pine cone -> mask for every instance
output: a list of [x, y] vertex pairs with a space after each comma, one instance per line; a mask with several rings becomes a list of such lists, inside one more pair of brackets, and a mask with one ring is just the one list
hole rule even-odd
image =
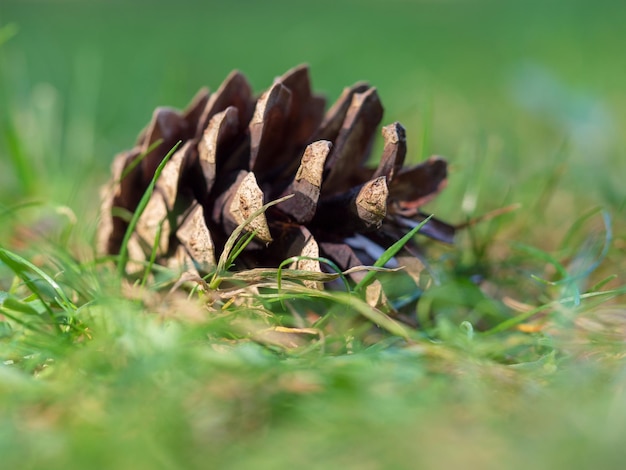
[[[383, 111], [376, 89], [361, 82], [345, 89], [335, 104], [324, 114], [325, 98], [312, 94], [308, 66], [298, 66], [276, 79], [273, 85], [256, 100], [245, 77], [235, 70], [214, 94], [203, 88], [183, 112], [168, 108], [157, 108], [150, 123], [131, 150], [118, 155], [112, 164], [113, 179], [104, 192], [98, 249], [103, 253], [118, 254], [128, 225], [128, 214], [134, 212], [162, 160], [179, 140], [183, 143], [164, 167], [151, 198], [128, 245], [131, 258], [146, 261], [154, 251], [158, 231], [160, 236], [156, 249], [156, 262], [205, 273], [211, 270], [232, 231], [264, 203], [289, 194], [295, 196], [270, 208], [247, 228], [257, 235], [236, 260], [236, 268], [275, 267], [290, 256], [327, 257], [345, 270], [358, 265], [371, 265], [388, 246], [425, 219], [419, 209], [445, 186], [447, 171], [446, 161], [434, 156], [417, 166], [403, 168], [406, 151], [405, 130], [398, 122], [383, 127], [384, 149], [377, 168], [365, 167]], [[421, 230], [423, 234], [448, 243], [452, 242], [454, 228], [432, 218]], [[297, 268], [320, 271], [318, 261], [299, 261]], [[405, 260], [415, 256], [417, 246], [412, 242], [405, 247]]]

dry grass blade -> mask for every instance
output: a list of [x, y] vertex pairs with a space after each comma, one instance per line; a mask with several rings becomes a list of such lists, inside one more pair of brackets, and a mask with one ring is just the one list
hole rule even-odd
[[[408, 341], [413, 341], [413, 332], [381, 311], [349, 293], [339, 292], [333, 292], [331, 293], [308, 288], [304, 286], [292, 285], [289, 289], [289, 297], [295, 297], [300, 296], [303, 298], [318, 298], [344, 305], [355, 311], [372, 322], [393, 335], [400, 337]], [[258, 295], [261, 299], [274, 300], [280, 303], [284, 298], [285, 294], [277, 293], [264, 293]]]
[[[257, 268], [235, 272], [223, 278], [236, 281], [243, 281], [249, 283], [254, 283], [266, 280], [275, 280], [279, 278], [297, 281], [302, 281], [306, 280], [326, 283], [330, 282], [353, 273], [362, 272], [397, 272], [403, 268], [387, 268], [368, 266], [358, 266], [339, 273], [329, 273], [315, 272], [307, 270], [272, 268]], [[295, 259], [289, 258], [286, 263], [292, 263]], [[297, 259], [303, 257], [293, 257]]]

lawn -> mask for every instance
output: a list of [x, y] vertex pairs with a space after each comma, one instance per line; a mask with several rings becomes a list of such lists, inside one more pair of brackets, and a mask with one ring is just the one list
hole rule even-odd
[[[4, 468], [307, 468], [623, 468], [626, 425], [626, 240], [624, 176], [626, 172], [625, 32], [626, 6], [614, 1], [350, 0], [293, 1], [3, 0], [0, 9], [0, 453]], [[134, 281], [120, 276], [93, 248], [100, 204], [99, 187], [109, 179], [113, 155], [132, 146], [156, 106], [184, 107], [202, 85], [215, 90], [233, 68], [243, 71], [257, 94], [269, 87], [274, 78], [300, 63], [309, 63], [314, 89], [334, 101], [345, 87], [363, 79], [376, 86], [385, 109], [383, 124], [400, 121], [407, 130], [407, 163], [415, 164], [435, 153], [449, 162], [448, 186], [424, 209], [441, 219], [462, 226], [452, 247], [419, 237], [429, 264], [408, 324], [389, 323], [354, 292], [263, 289], [246, 304], [217, 300], [221, 294], [181, 290], [168, 296], [162, 270]], [[393, 305], [417, 292], [401, 273], [376, 273]], [[383, 147], [381, 138], [373, 145], [374, 164]]]

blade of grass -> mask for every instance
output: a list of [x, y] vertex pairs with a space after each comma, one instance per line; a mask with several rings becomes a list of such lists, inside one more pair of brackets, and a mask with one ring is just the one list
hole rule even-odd
[[412, 341], [414, 333], [406, 327], [379, 310], [372, 307], [362, 300], [351, 293], [346, 293], [338, 291], [331, 292], [321, 291], [303, 286], [294, 285], [290, 287], [288, 294], [282, 293], [257, 294], [261, 298], [280, 302], [284, 300], [287, 294], [291, 298], [295, 297], [309, 299], [313, 297], [327, 300], [344, 305], [355, 311], [373, 323], [392, 334], [400, 337], [408, 341]]
[[[358, 266], [343, 272], [327, 273], [304, 270], [282, 269], [282, 280], [297, 281], [331, 282], [343, 276], [356, 272], [375, 270], [378, 272], [396, 272], [403, 268], [374, 268], [370, 266]], [[278, 268], [251, 268], [253, 269], [244, 270], [231, 273], [224, 273], [222, 278], [234, 281], [239, 281], [247, 283], [256, 283], [276, 279], [278, 275]], [[277, 286], [276, 282], [273, 286]]]
[[619, 296], [626, 295], [626, 287], [621, 288], [608, 291], [584, 293], [578, 296], [563, 298], [543, 305], [530, 310], [503, 322], [490, 329], [479, 334], [487, 336], [502, 332], [512, 328], [526, 320], [543, 311], [560, 305], [566, 305], [571, 304], [577, 300], [584, 300], [599, 297], [607, 296], [609, 300]]
[[226, 242], [217, 264], [216, 270], [209, 284], [210, 289], [217, 289], [221, 281], [220, 277], [224, 271], [225, 272], [231, 258], [230, 255], [237, 243], [241, 234], [252, 221], [263, 213], [270, 207], [293, 197], [293, 193], [286, 196], [270, 202], [264, 205], [253, 213], [238, 226], [231, 234]]
[[46, 295], [29, 274], [34, 273], [44, 282], [47, 287], [51, 288], [55, 295], [54, 300], [57, 305], [67, 312], [75, 312], [76, 308], [66, 295], [59, 285], [49, 276], [39, 268], [26, 260], [20, 256], [5, 249], [0, 248], [0, 259], [18, 278], [22, 280], [36, 298], [41, 301], [51, 322], [54, 324], [56, 329], [61, 333], [64, 331], [59, 323], [54, 312], [46, 299]]
[[150, 258], [146, 267], [140, 284], [141, 288], [145, 287], [149, 276], [155, 263], [157, 253], [160, 242], [162, 231], [163, 223], [165, 219], [164, 219], [158, 224], [154, 242], [152, 247], [151, 254]]
[[559, 251], [564, 251], [571, 244], [572, 240], [576, 234], [582, 227], [587, 221], [597, 214], [602, 213], [604, 210], [600, 207], [594, 207], [582, 215], [572, 224], [563, 238], [559, 246]]
[[258, 232], [258, 230], [254, 230], [254, 231], [246, 233], [244, 236], [239, 238], [239, 239], [233, 248], [229, 257], [226, 265], [228, 269], [233, 263], [250, 242], [251, 242]]
[[143, 159], [153, 150], [161, 144], [163, 139], [157, 139], [153, 144], [149, 146], [147, 150], [142, 153], [129, 164], [127, 168], [125, 168], [121, 175], [119, 180], [115, 182], [117, 184], [126, 178], [135, 167], [140, 164]]
[[10, 206], [6, 206], [0, 205], [0, 219], [5, 217], [12, 216], [17, 216], [16, 212], [32, 207], [41, 206], [45, 204], [43, 201], [26, 201]]
[[603, 279], [590, 288], [589, 291], [590, 292], [598, 291], [599, 290], [607, 284], [617, 278], [618, 278], [618, 274], [612, 274]]
[[16, 312], [31, 316], [38, 317], [42, 313], [27, 302], [24, 302], [12, 296], [9, 296], [3, 300], [2, 306]]
[[[524, 251], [553, 265], [561, 276], [561, 279], [554, 281], [549, 281], [541, 278], [535, 275], [530, 275], [533, 279], [544, 284], [554, 286], [565, 286], [565, 292], [574, 291], [575, 305], [580, 303], [580, 293], [581, 287], [579, 283], [590, 276], [598, 267], [607, 256], [612, 240], [612, 225], [610, 215], [605, 211], [601, 211], [605, 228], [603, 244], [598, 256], [583, 269], [578, 272], [571, 273], [551, 255], [535, 248], [523, 245], [517, 245], [518, 248], [523, 247]], [[593, 211], [580, 218], [586, 221], [588, 218], [597, 213], [597, 211]], [[576, 256], [585, 256], [585, 251], [581, 250]]]
[[327, 258], [321, 257], [294, 256], [283, 261], [279, 266], [277, 272], [277, 280], [278, 290], [281, 291], [282, 274], [285, 266], [301, 260], [308, 260], [317, 261], [325, 264], [329, 266], [332, 270], [336, 272], [346, 288], [346, 292], [350, 292], [350, 287], [345, 275], [335, 263]]
[[[530, 256], [553, 266], [562, 279], [567, 278], [569, 274], [564, 266], [554, 257], [548, 253], [532, 246], [521, 243], [513, 243], [512, 247], [517, 250], [522, 252]], [[545, 280], [538, 277], [539, 276], [532, 275], [533, 278], [545, 284], [552, 284], [552, 281]]]
[[[55, 299], [58, 305], [65, 310], [75, 311], [76, 307], [69, 299], [58, 283], [42, 270], [22, 257], [6, 249], [0, 248], [0, 260], [5, 264], [21, 279], [31, 287], [34, 283], [28, 273], [30, 272], [34, 273], [40, 278], [53, 290], [57, 297]], [[40, 297], [39, 289], [34, 289], [33, 293]]]
[[136, 210], [135, 211], [127, 229], [122, 242], [118, 259], [118, 275], [120, 278], [124, 275], [128, 261], [128, 245], [130, 238], [134, 232], [137, 224], [151, 197], [158, 179], [166, 164], [182, 142], [178, 141], [166, 155], [157, 167], [156, 171], [141, 199]]
[[0, 307], [0, 314], [9, 319], [22, 326], [27, 329], [34, 331], [40, 334], [46, 335], [50, 335], [50, 333], [34, 325], [33, 322], [26, 321], [8, 311], [7, 309]]
[[610, 215], [607, 211], [602, 210], [601, 212], [603, 221], [605, 227], [603, 244], [599, 254], [586, 268], [571, 276], [571, 280], [579, 280], [587, 277], [594, 271], [595, 271], [604, 260], [608, 254], [609, 249], [613, 239], [612, 222]]
[[[26, 302], [10, 295], [4, 299], [1, 307], [0, 308], [2, 313], [9, 318], [27, 328], [42, 334], [50, 335], [50, 332], [43, 329], [36, 325], [47, 326], [41, 315], [49, 313], [42, 301], [36, 299]], [[22, 320], [14, 314], [19, 314], [25, 317], [30, 317], [34, 319], [34, 321]], [[54, 324], [58, 323], [55, 316]], [[39, 309], [35, 306], [39, 304]]]
[[8, 157], [20, 186], [19, 187], [23, 195], [31, 196], [36, 193], [36, 189], [38, 184], [38, 172], [34, 171], [18, 134], [16, 127], [12, 120], [8, 120], [5, 124], [3, 133], [7, 148]]
[[[394, 257], [408, 242], [434, 215], [431, 214], [399, 240], [389, 247], [374, 264], [374, 267], [382, 267]], [[367, 286], [372, 283], [376, 275], [376, 271], [369, 271], [355, 287], [353, 292], [358, 293], [364, 291]]]
[[[316, 257], [298, 256], [294, 256], [283, 261], [279, 266], [277, 270], [277, 289], [280, 294], [282, 283], [282, 276], [284, 267], [293, 263], [295, 263], [301, 260], [309, 260], [321, 262], [325, 262], [327, 264], [337, 273], [338, 273], [348, 293], [350, 291], [350, 287], [345, 277], [337, 265], [333, 262], [325, 258]], [[281, 307], [285, 310], [285, 305], [281, 299]]]
[[570, 155], [568, 152], [569, 142], [564, 139], [554, 156], [547, 161], [552, 161], [551, 168], [545, 170], [546, 177], [544, 181], [541, 190], [537, 192], [538, 196], [530, 213], [544, 215], [545, 209], [552, 199], [567, 168], [567, 160]]

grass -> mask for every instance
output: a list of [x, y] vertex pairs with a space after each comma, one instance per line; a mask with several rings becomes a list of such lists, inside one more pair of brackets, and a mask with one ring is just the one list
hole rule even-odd
[[[0, 452], [5, 468], [312, 468], [622, 468], [625, 453], [621, 444], [624, 433], [626, 248], [623, 187], [626, 108], [623, 92], [622, 29], [626, 8], [611, 1], [447, 2], [245, 2], [153, 2], [45, 2], [8, 0], [0, 8], [0, 318]], [[343, 87], [363, 78], [378, 86], [386, 110], [384, 123], [399, 119], [407, 128], [410, 160], [416, 162], [434, 152], [448, 157], [452, 168], [448, 188], [427, 208], [438, 217], [466, 225], [454, 247], [425, 244], [430, 269], [420, 285], [411, 284], [400, 273], [369, 271], [364, 282], [379, 280], [397, 306], [418, 294], [419, 329], [407, 329], [361, 300], [362, 285], [345, 292], [319, 292], [301, 285], [303, 273], [288, 269], [232, 274], [226, 257], [210, 282], [223, 288], [217, 293], [166, 293], [173, 280], [166, 271], [153, 269], [134, 284], [92, 253], [99, 185], [106, 180], [112, 154], [130, 145], [157, 104], [183, 105], [202, 84], [215, 89], [231, 68], [241, 68], [259, 91], [287, 68], [304, 61], [311, 63], [314, 86], [334, 98]], [[233, 238], [232, 255], [246, 242]], [[254, 295], [241, 281], [258, 286]]]

